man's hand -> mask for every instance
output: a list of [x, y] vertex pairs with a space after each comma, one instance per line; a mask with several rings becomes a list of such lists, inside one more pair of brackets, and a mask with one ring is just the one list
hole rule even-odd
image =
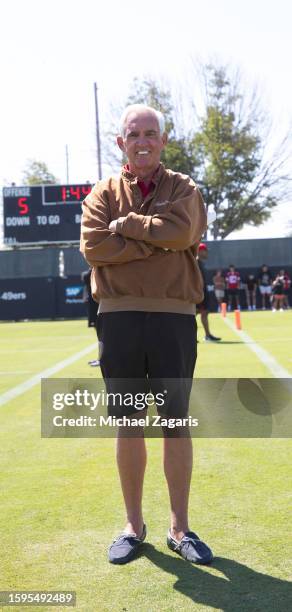
[[127, 217], [120, 217], [116, 220], [113, 220], [109, 225], [109, 230], [113, 233], [118, 233], [117, 230], [117, 223], [120, 222], [125, 221], [123, 220]]

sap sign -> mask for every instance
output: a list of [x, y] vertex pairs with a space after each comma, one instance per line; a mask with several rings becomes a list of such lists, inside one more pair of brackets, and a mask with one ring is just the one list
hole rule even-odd
[[83, 286], [81, 285], [74, 285], [76, 286], [71, 286], [65, 287], [65, 292], [66, 300], [65, 300], [67, 304], [78, 303], [83, 303]]
[[80, 276], [75, 276], [64, 278], [36, 278], [0, 279], [0, 320], [48, 319], [86, 317], [86, 303], [83, 302], [83, 285], [80, 281]]

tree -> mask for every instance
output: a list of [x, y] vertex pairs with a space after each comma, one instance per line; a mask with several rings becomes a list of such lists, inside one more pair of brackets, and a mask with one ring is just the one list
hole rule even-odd
[[241, 229], [245, 224], [258, 226], [268, 219], [272, 209], [289, 194], [288, 177], [285, 168], [289, 135], [281, 143], [279, 150], [273, 152], [269, 157], [265, 156], [265, 148], [268, 140], [270, 125], [261, 109], [256, 92], [251, 92], [251, 96], [244, 95], [240, 89], [240, 78], [238, 74], [232, 77], [227, 68], [210, 65], [202, 70], [205, 83], [205, 108], [192, 142], [193, 146], [192, 153], [195, 160], [194, 175], [202, 191], [207, 207], [212, 204], [217, 215], [212, 232], [214, 238], [226, 238], [232, 231]]
[[[184, 120], [182, 113], [173, 100], [170, 88], [166, 88], [150, 78], [134, 79], [126, 104], [142, 103], [152, 106], [164, 114], [168, 136], [168, 144], [162, 155], [162, 160], [166, 167], [190, 175], [200, 187], [207, 207], [214, 205], [217, 218], [210, 230], [215, 239], [224, 239], [232, 232], [240, 229], [246, 224], [258, 226], [268, 219], [273, 208], [284, 202], [291, 193], [288, 172], [285, 170], [289, 156], [289, 147], [290, 133], [284, 138], [276, 150], [269, 150], [271, 123], [267, 112], [261, 106], [258, 93], [244, 88], [239, 71], [235, 73], [229, 67], [212, 64], [200, 67], [201, 90], [204, 102], [201, 114], [197, 112], [195, 104], [191, 104], [192, 116], [188, 123], [193, 127], [187, 131], [183, 128]], [[199, 80], [196, 76], [196, 87]]]
[[51, 184], [55, 184], [59, 182], [59, 180], [53, 174], [49, 172], [47, 165], [43, 162], [35, 160], [28, 160], [26, 168], [23, 173], [24, 184], [28, 185]]

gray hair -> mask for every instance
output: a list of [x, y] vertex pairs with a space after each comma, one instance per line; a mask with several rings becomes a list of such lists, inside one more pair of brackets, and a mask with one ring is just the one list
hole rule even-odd
[[122, 114], [120, 121], [120, 133], [124, 138], [125, 134], [125, 126], [128, 115], [132, 112], [138, 112], [142, 110], [145, 111], [151, 111], [156, 117], [158, 122], [160, 134], [161, 136], [165, 131], [165, 120], [163, 114], [159, 111], [149, 106], [142, 104], [134, 104], [126, 107]]

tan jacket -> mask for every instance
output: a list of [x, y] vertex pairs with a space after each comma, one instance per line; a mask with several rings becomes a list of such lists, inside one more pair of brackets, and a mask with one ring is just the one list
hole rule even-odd
[[[165, 169], [162, 163], [153, 179], [155, 186], [153, 190], [144, 201], [136, 178], [124, 169], [118, 178], [112, 178], [98, 182], [83, 202], [80, 249], [89, 265], [93, 267], [92, 280], [92, 292], [95, 299], [100, 302], [100, 311], [133, 310], [194, 313], [195, 309], [194, 304], [203, 300], [203, 287], [202, 280], [196, 261], [197, 247], [206, 228], [206, 212], [200, 191], [190, 177]], [[124, 221], [118, 223], [117, 233], [111, 233], [109, 229], [110, 222], [120, 217], [127, 217]]]

